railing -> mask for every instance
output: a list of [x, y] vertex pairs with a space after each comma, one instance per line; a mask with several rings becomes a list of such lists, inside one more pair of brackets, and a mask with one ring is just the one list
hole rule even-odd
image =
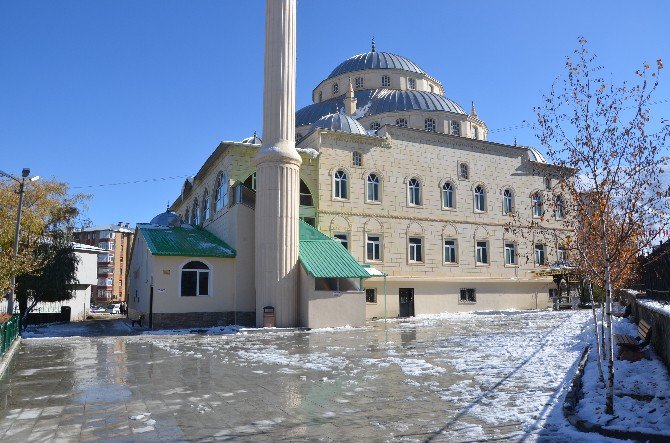
[[4, 355], [6, 351], [10, 348], [14, 341], [19, 335], [19, 326], [20, 324], [19, 315], [13, 315], [9, 320], [1, 324], [0, 325], [0, 356]]
[[230, 206], [237, 204], [243, 204], [252, 208], [255, 208], [256, 196], [256, 192], [242, 184], [240, 183], [233, 186], [233, 200]]

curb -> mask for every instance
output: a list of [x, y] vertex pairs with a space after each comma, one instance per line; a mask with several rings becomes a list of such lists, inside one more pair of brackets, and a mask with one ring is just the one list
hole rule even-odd
[[600, 425], [588, 421], [580, 418], [577, 414], [577, 405], [583, 396], [582, 389], [582, 379], [585, 367], [588, 360], [589, 351], [591, 350], [591, 345], [587, 345], [583, 352], [576, 372], [571, 384], [569, 391], [566, 395], [563, 405], [563, 413], [569, 423], [582, 432], [593, 433], [597, 433], [607, 437], [625, 440], [644, 441], [654, 443], [668, 442], [669, 438], [667, 435], [651, 434], [633, 431], [623, 431], [604, 428]]
[[18, 348], [21, 338], [19, 335], [14, 341], [14, 343], [10, 346], [9, 350], [5, 353], [0, 361], [0, 378], [2, 378], [5, 372], [11, 361], [14, 354]]

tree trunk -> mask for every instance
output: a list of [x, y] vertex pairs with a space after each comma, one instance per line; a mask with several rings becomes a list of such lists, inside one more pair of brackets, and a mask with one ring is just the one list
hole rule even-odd
[[605, 412], [609, 415], [614, 415], [614, 365], [612, 333], [612, 312], [611, 289], [611, 276], [610, 259], [606, 239], [607, 232], [604, 218], [601, 218], [601, 244], [603, 255], [605, 259], [605, 308], [606, 330], [605, 335], [606, 341], [603, 342], [603, 347], [607, 346], [608, 362], [608, 374]]
[[20, 297], [19, 299], [18, 297], [18, 302], [20, 314], [20, 320], [21, 318], [20, 324], [22, 329], [25, 329], [26, 325], [25, 319], [27, 315], [28, 307], [28, 302], [26, 298], [22, 297]]
[[594, 302], [592, 282], [589, 282], [589, 294], [591, 305], [594, 323], [595, 329], [595, 349], [596, 359], [599, 377], [599, 381], [604, 384], [604, 376], [602, 370], [601, 358], [600, 349], [600, 343], [598, 326], [598, 322]]

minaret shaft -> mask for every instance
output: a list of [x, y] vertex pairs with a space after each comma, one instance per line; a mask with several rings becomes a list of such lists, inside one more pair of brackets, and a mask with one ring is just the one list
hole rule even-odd
[[263, 144], [256, 158], [255, 258], [256, 319], [258, 325], [262, 325], [263, 306], [274, 306], [277, 326], [282, 327], [297, 326], [299, 322], [298, 305], [299, 277], [298, 273], [299, 223], [299, 175], [301, 159], [295, 148], [296, 11], [296, 0], [266, 0], [266, 24], [263, 115]]

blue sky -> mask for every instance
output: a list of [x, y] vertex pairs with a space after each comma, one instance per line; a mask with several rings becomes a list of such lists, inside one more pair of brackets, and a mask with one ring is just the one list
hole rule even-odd
[[[264, 1], [87, 0], [2, 0], [0, 10], [0, 169], [15, 173], [28, 166], [36, 174], [68, 182], [75, 190], [93, 194], [86, 216], [95, 224], [148, 221], [178, 195], [183, 178], [195, 173], [220, 140], [239, 140], [261, 128], [264, 15]], [[576, 47], [578, 36], [584, 35], [601, 62], [615, 78], [629, 78], [642, 63], [662, 58], [670, 69], [669, 2], [577, 1], [459, 2], [440, 0], [410, 2], [395, 0], [298, 0], [298, 108], [309, 104], [311, 91], [335, 66], [351, 56], [369, 50], [372, 35], [379, 49], [408, 57], [445, 85], [446, 95], [467, 109], [474, 99], [479, 116], [489, 124], [489, 141], [538, 145], [533, 130], [520, 124], [534, 119], [532, 109], [562, 71], [564, 57]], [[657, 100], [670, 99], [670, 73], [666, 70]], [[658, 114], [670, 118], [670, 101], [653, 107]], [[145, 180], [149, 182], [112, 186], [97, 186]]]

